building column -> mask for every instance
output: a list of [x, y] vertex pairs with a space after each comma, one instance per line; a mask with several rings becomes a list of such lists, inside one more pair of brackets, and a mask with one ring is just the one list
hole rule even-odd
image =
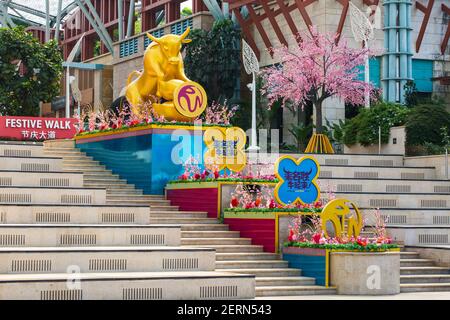
[[404, 103], [404, 86], [408, 80], [412, 80], [412, 66], [411, 35], [411, 0], [384, 0], [383, 4], [385, 17], [384, 35], [385, 51], [383, 58], [383, 76], [382, 80], [383, 96], [385, 100], [392, 102], [397, 102]]

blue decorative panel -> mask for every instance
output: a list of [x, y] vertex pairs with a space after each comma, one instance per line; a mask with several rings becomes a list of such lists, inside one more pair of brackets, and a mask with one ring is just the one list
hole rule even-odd
[[[191, 155], [201, 160], [206, 148], [201, 134], [194, 135], [192, 130], [179, 130], [176, 135], [171, 133], [175, 132], [171, 130], [163, 133], [152, 133], [143, 135], [127, 137], [91, 142], [77, 144], [77, 147], [91, 156], [123, 179], [139, 188], [143, 190], [145, 194], [163, 194], [167, 181], [172, 180], [176, 178], [183, 173], [183, 164]], [[174, 159], [180, 159], [175, 162], [172, 159], [172, 152], [174, 155]]]
[[279, 180], [279, 181], [274, 191], [275, 198], [279, 204], [297, 204], [295, 203], [311, 204], [317, 201], [320, 195], [320, 191], [316, 182], [315, 181], [319, 174], [319, 165], [315, 158], [306, 155], [298, 160], [290, 156], [284, 156], [279, 158], [275, 164], [275, 174]]
[[[381, 57], [374, 57], [369, 60], [369, 75], [370, 81], [376, 88], [380, 88], [381, 84]], [[358, 80], [363, 81], [365, 80], [365, 69], [364, 65], [362, 65], [357, 67], [360, 71], [360, 72], [358, 76]]]
[[132, 55], [138, 52], [138, 39], [136, 38], [134, 38], [120, 43], [120, 57], [121, 58]]
[[171, 33], [174, 34], [180, 35], [181, 34], [189, 27], [192, 29], [193, 25], [193, 19], [191, 18], [184, 20], [174, 24], [171, 27]]
[[[156, 30], [150, 33], [154, 36], [158, 38], [164, 36], [164, 28], [163, 28]], [[144, 50], [149, 46], [152, 41], [145, 35], [144, 36]]]
[[326, 263], [325, 256], [313, 256], [294, 254], [283, 254], [283, 260], [288, 261], [289, 268], [297, 268], [302, 270], [302, 275], [308, 277], [312, 277], [316, 279], [316, 284], [319, 285], [325, 286], [326, 284], [325, 280], [326, 276]]
[[412, 75], [417, 88], [417, 91], [422, 92], [433, 92], [433, 85], [432, 81], [433, 73], [433, 60], [412, 59]]

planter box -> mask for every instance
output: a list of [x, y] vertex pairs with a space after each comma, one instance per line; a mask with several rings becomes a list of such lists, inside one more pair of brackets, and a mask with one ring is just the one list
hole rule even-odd
[[201, 181], [199, 182], [191, 182], [169, 183], [166, 187], [166, 193], [167, 199], [171, 201], [173, 205], [179, 206], [181, 210], [191, 210], [204, 211], [208, 212], [208, 217], [221, 219], [220, 218], [224, 217], [224, 209], [230, 207], [231, 195], [234, 191], [237, 185], [243, 183], [249, 185], [266, 185], [273, 189], [277, 183], [267, 182], [244, 182], [222, 181], [211, 181], [209, 182]]
[[224, 212], [224, 223], [229, 225], [230, 230], [235, 231], [240, 231], [240, 235], [243, 237], [252, 239], [252, 244], [264, 246], [264, 252], [280, 253], [284, 243], [288, 238], [288, 226], [292, 217], [294, 217], [305, 213], [281, 212], [242, 212]]
[[283, 256], [283, 260], [288, 261], [290, 268], [298, 268], [302, 270], [302, 275], [308, 277], [312, 277], [316, 279], [316, 284], [329, 287], [329, 270], [328, 266], [329, 250], [323, 249], [308, 248], [288, 247], [284, 247], [282, 250]]
[[183, 164], [189, 157], [202, 158], [206, 148], [203, 138], [204, 130], [212, 127], [193, 128], [193, 126], [149, 124], [149, 125], [116, 130], [112, 132], [105, 132], [79, 136], [75, 137], [77, 147], [96, 160], [130, 183], [143, 190], [145, 194], [163, 194], [166, 183], [170, 180], [175, 179], [184, 172]]
[[283, 250], [283, 259], [289, 262], [289, 267], [300, 268], [303, 275], [316, 278], [316, 284], [320, 285], [336, 287], [338, 294], [359, 295], [383, 295], [398, 294], [400, 291], [400, 256], [399, 249], [394, 249], [384, 252], [368, 252], [336, 250], [309, 248], [285, 247]]
[[331, 285], [336, 287], [338, 294], [357, 295], [391, 295], [400, 293], [400, 252], [331, 252], [330, 263], [330, 281]]

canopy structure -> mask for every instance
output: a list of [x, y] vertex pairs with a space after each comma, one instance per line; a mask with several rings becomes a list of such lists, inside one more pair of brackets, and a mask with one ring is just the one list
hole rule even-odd
[[58, 18], [58, 12], [60, 16], [60, 22], [64, 21], [65, 17], [73, 10], [75, 9], [76, 5], [75, 1], [71, 0], [0, 0], [1, 13], [0, 11], [1, 25], [22, 24], [46, 27], [48, 21], [51, 28], [55, 28]]

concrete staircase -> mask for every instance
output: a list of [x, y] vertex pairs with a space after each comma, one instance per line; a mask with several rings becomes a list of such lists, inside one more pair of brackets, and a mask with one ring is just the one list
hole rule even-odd
[[[155, 224], [151, 221], [149, 204], [152, 209], [172, 211], [176, 209], [161, 197], [147, 196], [90, 159], [86, 159], [74, 149], [56, 149], [50, 153], [41, 145], [25, 145], [0, 142], [0, 299], [76, 300], [81, 299], [226, 299], [253, 298], [255, 294], [255, 276], [216, 271], [216, 251], [211, 248], [181, 246], [181, 227], [177, 224]], [[73, 159], [80, 161], [74, 166]]]
[[[228, 226], [221, 224], [215, 219], [209, 219], [205, 212], [183, 212], [160, 196], [144, 196], [141, 191], [128, 184], [96, 161], [71, 146], [58, 147], [49, 145], [44, 148], [45, 156], [63, 157], [63, 171], [68, 172], [82, 171], [84, 175], [84, 185], [90, 188], [106, 188], [106, 203], [113, 206], [122, 205], [133, 207], [150, 206], [149, 224], [181, 224], [181, 245], [196, 248], [206, 247], [215, 249], [217, 253], [216, 260], [217, 271], [250, 274], [256, 275], [256, 296], [324, 294], [332, 294], [335, 290], [314, 285], [314, 279], [301, 277], [301, 270], [289, 268], [279, 255], [262, 252], [262, 246], [251, 245], [251, 239], [241, 238], [239, 233], [229, 231]], [[450, 182], [437, 179], [434, 167], [404, 167], [402, 156], [347, 155], [317, 155], [321, 168], [320, 183], [324, 192], [329, 184], [337, 188], [337, 196], [348, 198], [358, 203], [363, 212], [379, 208], [384, 216], [388, 217], [390, 227], [415, 229], [418, 223], [429, 229], [425, 236], [418, 234], [415, 241], [427, 245], [450, 243], [444, 235], [450, 236]], [[409, 249], [407, 241], [401, 260], [401, 288], [402, 292], [419, 291], [445, 291], [450, 289], [447, 285], [448, 269], [436, 266], [432, 259], [424, 259]], [[399, 236], [397, 240], [401, 242], [405, 239]], [[77, 164], [70, 160], [78, 160]]]
[[44, 147], [45, 155], [63, 157], [63, 170], [68, 171], [81, 171], [84, 175], [84, 185], [93, 188], [107, 188], [106, 201], [108, 205], [150, 206], [150, 224], [176, 224], [181, 225], [181, 245], [193, 248], [212, 248], [216, 250], [216, 271], [226, 273], [250, 274], [256, 276], [256, 296], [289, 296], [323, 294], [335, 294], [335, 289], [315, 285], [315, 278], [301, 277], [301, 270], [288, 267], [288, 263], [281, 259], [280, 255], [263, 252], [262, 246], [252, 245], [250, 239], [240, 237], [239, 232], [229, 231], [228, 226], [220, 223], [217, 219], [207, 218], [207, 212], [179, 211], [177, 206], [173, 206], [161, 196], [150, 196], [142, 195], [142, 190], [135, 189], [133, 185], [128, 184], [96, 161], [79, 150], [69, 145], [58, 147], [49, 144]]
[[406, 248], [402, 250], [401, 255], [400, 280], [401, 292], [419, 292], [442, 291], [450, 291], [450, 268], [442, 267], [437, 266], [435, 261], [431, 259], [422, 258], [418, 252], [413, 251], [413, 249]]

